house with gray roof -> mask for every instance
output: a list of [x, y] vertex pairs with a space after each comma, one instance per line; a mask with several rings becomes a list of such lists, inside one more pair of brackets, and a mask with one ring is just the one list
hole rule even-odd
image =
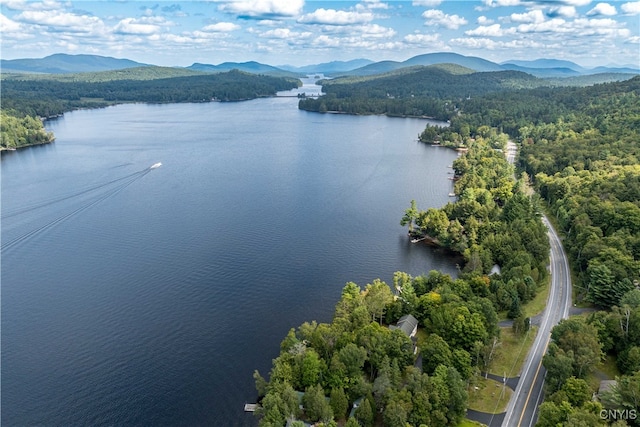
[[392, 330], [399, 329], [403, 332], [410, 338], [414, 338], [417, 332], [418, 321], [415, 317], [410, 314], [401, 317], [398, 321], [396, 325], [391, 325], [389, 328]]

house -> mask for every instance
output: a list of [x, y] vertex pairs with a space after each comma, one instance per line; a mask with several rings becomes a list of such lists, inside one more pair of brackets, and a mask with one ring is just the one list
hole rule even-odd
[[500, 275], [501, 273], [501, 268], [498, 264], [494, 264], [491, 269], [489, 275], [491, 275], [495, 274]]
[[399, 329], [403, 332], [410, 338], [414, 338], [417, 332], [418, 321], [415, 317], [410, 314], [401, 317], [398, 321], [396, 325], [391, 325], [389, 328], [392, 330]]

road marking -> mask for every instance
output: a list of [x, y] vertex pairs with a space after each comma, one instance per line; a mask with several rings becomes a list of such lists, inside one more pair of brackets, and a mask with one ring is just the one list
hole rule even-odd
[[[529, 403], [530, 397], [531, 399], [532, 392], [537, 380], [540, 370], [542, 366], [542, 357], [537, 367], [535, 375], [530, 387], [527, 398], [523, 407], [522, 413], [518, 421], [518, 427], [521, 426], [523, 418]], [[548, 348], [548, 343], [549, 341], [546, 342], [543, 354], [546, 354], [547, 346]]]

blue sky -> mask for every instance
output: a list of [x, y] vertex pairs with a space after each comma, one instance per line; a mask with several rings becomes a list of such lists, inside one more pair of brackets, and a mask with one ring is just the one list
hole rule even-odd
[[257, 61], [274, 65], [305, 65], [331, 61], [364, 58], [372, 60], [404, 60], [416, 55], [433, 52], [451, 52], [480, 57], [498, 62], [511, 59], [528, 60], [547, 58], [570, 60], [586, 67], [611, 64], [640, 66], [640, 1], [542, 0], [478, 0], [474, 1], [440, 0], [387, 1], [239, 0], [180, 1], [112, 0], [88, 1], [82, 0], [0, 0], [1, 55], [3, 59], [38, 58], [57, 53], [104, 55], [167, 66], [188, 66], [195, 62], [217, 64], [227, 61]]

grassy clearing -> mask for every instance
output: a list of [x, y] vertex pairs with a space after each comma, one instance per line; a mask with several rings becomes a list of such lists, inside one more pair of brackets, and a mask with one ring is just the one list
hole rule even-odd
[[482, 377], [476, 377], [474, 380], [475, 385], [471, 385], [468, 391], [469, 395], [468, 408], [482, 412], [498, 414], [505, 411], [509, 401], [513, 392], [510, 388], [505, 386], [500, 382]]
[[517, 376], [535, 338], [538, 327], [532, 327], [526, 335], [522, 336], [516, 336], [510, 327], [502, 327], [500, 334], [500, 339], [501, 343], [497, 350], [493, 360], [489, 368], [489, 372], [498, 375], [502, 376], [506, 373], [507, 377]]
[[590, 386], [593, 391], [597, 391], [602, 380], [612, 380], [621, 375], [621, 374], [616, 364], [616, 358], [608, 354], [605, 359], [596, 366], [596, 370], [588, 375], [586, 379]]
[[534, 299], [529, 302], [523, 306], [523, 312], [526, 317], [531, 317], [541, 313], [545, 309], [547, 302], [551, 286], [549, 285], [550, 279], [548, 277], [544, 284], [540, 286]]
[[485, 426], [485, 425], [476, 421], [471, 420], [467, 419], [463, 419], [457, 426], [458, 427], [480, 427]]

